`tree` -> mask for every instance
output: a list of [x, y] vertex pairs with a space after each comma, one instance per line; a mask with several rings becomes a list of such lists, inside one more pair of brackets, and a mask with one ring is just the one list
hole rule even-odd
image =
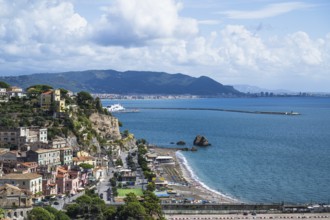
[[124, 198], [125, 204], [126, 205], [123, 205], [119, 211], [119, 219], [131, 219], [129, 218], [138, 219], [144, 219], [146, 216], [146, 211], [145, 209], [138, 200], [135, 194], [133, 193], [129, 193], [128, 195], [127, 193], [125, 200]]
[[46, 209], [40, 207], [36, 207], [34, 208], [29, 212], [28, 216], [28, 220], [55, 220], [55, 216], [51, 213], [46, 210]]
[[76, 202], [79, 204], [92, 204], [92, 199], [91, 197], [86, 195], [83, 195], [79, 197], [76, 199]]
[[133, 193], [131, 192], [132, 193], [128, 193], [124, 199], [125, 203], [136, 202], [138, 202], [137, 196]]
[[109, 207], [107, 207], [104, 213], [104, 218], [107, 220], [114, 220], [116, 215], [117, 210], [116, 209], [115, 207], [111, 206]]
[[59, 88], [61, 96], [62, 99], [66, 98], [67, 94], [68, 94], [68, 90], [61, 88]]
[[34, 85], [27, 88], [26, 91], [30, 94], [40, 94], [44, 92], [46, 92], [53, 89], [54, 88], [48, 85], [44, 85], [40, 84], [38, 85]]
[[90, 164], [85, 163], [81, 163], [80, 165], [79, 163], [79, 167], [81, 167], [86, 170], [89, 169], [95, 168], [94, 167], [94, 166]]
[[156, 187], [154, 182], [149, 182], [147, 185], [147, 191], [153, 192], [154, 190], [155, 192]]
[[0, 220], [4, 219], [5, 217], [5, 212], [1, 207], [0, 209]]
[[3, 81], [0, 81], [0, 88], [7, 88], [5, 89], [10, 88], [10, 85]]
[[70, 204], [72, 205], [68, 205], [66, 209], [67, 212], [66, 212], [68, 216], [72, 218], [76, 218], [79, 213], [80, 215], [81, 207], [79, 204]]
[[152, 192], [148, 190], [146, 191], [144, 191], [144, 198], [143, 205], [145, 209], [147, 214], [151, 216], [158, 216], [158, 218], [161, 218], [163, 214], [162, 215], [162, 211], [159, 198]]
[[104, 108], [103, 110], [102, 104], [99, 97], [96, 97], [95, 102], [95, 106], [99, 113], [104, 113]]
[[46, 209], [47, 211], [55, 216], [56, 216], [56, 215], [58, 212], [58, 210], [53, 207], [49, 206], [44, 207], [45, 211]]
[[99, 197], [95, 197], [93, 198], [92, 199], [91, 212], [92, 214], [103, 213], [105, 211], [106, 207], [104, 200]]
[[71, 220], [71, 219], [67, 214], [62, 211], [58, 211], [55, 217], [55, 220]]
[[121, 158], [118, 158], [115, 163], [116, 166], [123, 166], [123, 163]]
[[81, 108], [85, 108], [89, 109], [91, 105], [92, 105], [94, 100], [90, 93], [86, 92], [87, 91], [82, 91], [77, 94], [77, 103]]
[[112, 187], [115, 187], [117, 182], [117, 181], [116, 177], [112, 177], [110, 180], [110, 183]]

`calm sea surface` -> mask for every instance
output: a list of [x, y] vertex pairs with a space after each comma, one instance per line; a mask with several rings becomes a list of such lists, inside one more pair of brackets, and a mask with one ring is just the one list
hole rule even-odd
[[126, 107], [138, 108], [149, 107], [182, 108], [217, 108], [256, 111], [294, 111], [303, 114], [298, 116], [251, 114], [228, 112], [196, 110], [145, 110], [141, 109], [139, 113], [119, 113], [115, 114], [123, 124], [122, 130], [128, 130], [138, 138], [145, 138], [152, 144], [167, 147], [176, 147], [170, 142], [185, 141], [190, 148], [197, 133], [205, 136], [213, 146], [205, 148], [199, 148], [197, 152], [182, 152], [198, 180], [215, 190], [227, 195], [245, 202], [270, 202], [307, 203], [311, 202], [328, 203], [330, 199], [330, 98], [225, 98], [223, 99], [196, 99], [174, 100], [103, 100], [103, 106], [119, 103]]

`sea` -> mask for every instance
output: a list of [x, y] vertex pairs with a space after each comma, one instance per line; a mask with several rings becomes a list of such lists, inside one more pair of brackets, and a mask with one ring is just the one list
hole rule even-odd
[[[121, 130], [129, 130], [137, 139], [144, 138], [150, 143], [162, 147], [177, 147], [174, 143], [182, 140], [186, 143], [186, 147], [192, 147], [194, 138], [198, 135], [204, 135], [212, 145], [208, 147], [198, 147], [198, 152], [181, 152], [177, 155], [185, 162], [195, 180], [212, 190], [246, 203], [285, 203], [294, 204], [325, 203], [329, 204], [330, 198], [330, 98], [302, 97], [271, 97], [267, 98], [218, 98], [196, 99], [108, 100], [102, 100], [104, 106], [119, 103], [128, 108], [140, 109], [138, 113], [113, 113], [123, 123]], [[231, 110], [285, 112], [298, 112], [302, 115], [289, 115], [257, 114], [206, 110], [212, 108], [218, 108]], [[179, 110], [175, 108], [202, 108], [198, 110]], [[146, 109], [148, 108], [170, 108], [168, 109]]]

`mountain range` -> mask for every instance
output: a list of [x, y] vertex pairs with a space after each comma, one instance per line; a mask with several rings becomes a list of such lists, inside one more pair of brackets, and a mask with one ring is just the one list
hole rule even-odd
[[3, 81], [9, 84], [26, 88], [32, 85], [41, 84], [49, 85], [55, 88], [64, 88], [74, 92], [85, 91], [92, 93], [132, 94], [150, 94], [173, 95], [187, 95], [185, 94], [204, 96], [238, 96], [242, 94], [231, 86], [224, 85], [206, 76], [202, 76], [197, 78], [182, 74], [170, 74], [163, 72], [137, 71], [131, 71], [121, 72], [113, 70], [89, 70], [85, 71], [80, 71], [56, 73], [41, 73], [28, 75], [14, 76], [6, 76], [0, 77], [0, 81]]

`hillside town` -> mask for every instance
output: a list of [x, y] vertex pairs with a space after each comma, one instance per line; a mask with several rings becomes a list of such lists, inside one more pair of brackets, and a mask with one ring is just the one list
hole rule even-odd
[[[88, 151], [88, 145], [85, 152], [83, 148], [77, 144], [68, 143], [68, 138], [57, 136], [49, 140], [47, 127], [33, 126], [25, 126], [11, 127], [0, 125], [0, 207], [5, 209], [7, 217], [11, 219], [24, 219], [29, 211], [36, 205], [49, 204], [49, 198], [59, 198], [70, 197], [75, 195], [94, 185], [108, 172], [110, 161], [110, 155], [100, 151], [92, 153]], [[65, 99], [61, 98], [61, 91], [58, 89], [46, 91], [36, 95], [38, 101], [37, 105], [44, 111], [50, 111], [53, 107], [53, 118], [59, 118], [69, 113], [68, 109], [77, 107], [65, 105]], [[13, 100], [22, 99], [28, 100], [31, 95], [24, 92], [22, 88], [13, 86], [8, 88], [0, 88], [0, 102], [7, 103]], [[116, 130], [115, 141], [121, 138], [118, 126], [118, 121], [114, 120]], [[73, 97], [74, 93], [67, 93], [68, 97]]]
[[[103, 200], [102, 204], [124, 204], [127, 193], [133, 192], [141, 199], [142, 194], [146, 200], [145, 192], [160, 189], [167, 189], [167, 180], [156, 171], [160, 164], [173, 164], [173, 157], [162, 155], [158, 156], [155, 152], [149, 151], [145, 140], [135, 140], [134, 136], [127, 131], [120, 132], [118, 119], [110, 115], [97, 101], [88, 94], [83, 92], [77, 94], [61, 89], [54, 89], [44, 85], [36, 85], [24, 90], [18, 87], [0, 88], [1, 94], [0, 99], [3, 113], [0, 119], [0, 208], [4, 210], [4, 217], [11, 219], [26, 219], [36, 207], [52, 207], [58, 210], [63, 210], [70, 214], [69, 206], [81, 196], [92, 192], [94, 196]], [[112, 219], [113, 215], [108, 216], [102, 219]], [[160, 192], [155, 198], [163, 197]], [[89, 120], [80, 118], [87, 115]], [[71, 127], [72, 131], [66, 131], [67, 127]], [[155, 202], [160, 204], [160, 200], [156, 198]], [[161, 208], [157, 211], [161, 214]], [[32, 113], [29, 111], [32, 106]], [[70, 217], [78, 214], [74, 213]], [[25, 105], [26, 109], [21, 108]]]

